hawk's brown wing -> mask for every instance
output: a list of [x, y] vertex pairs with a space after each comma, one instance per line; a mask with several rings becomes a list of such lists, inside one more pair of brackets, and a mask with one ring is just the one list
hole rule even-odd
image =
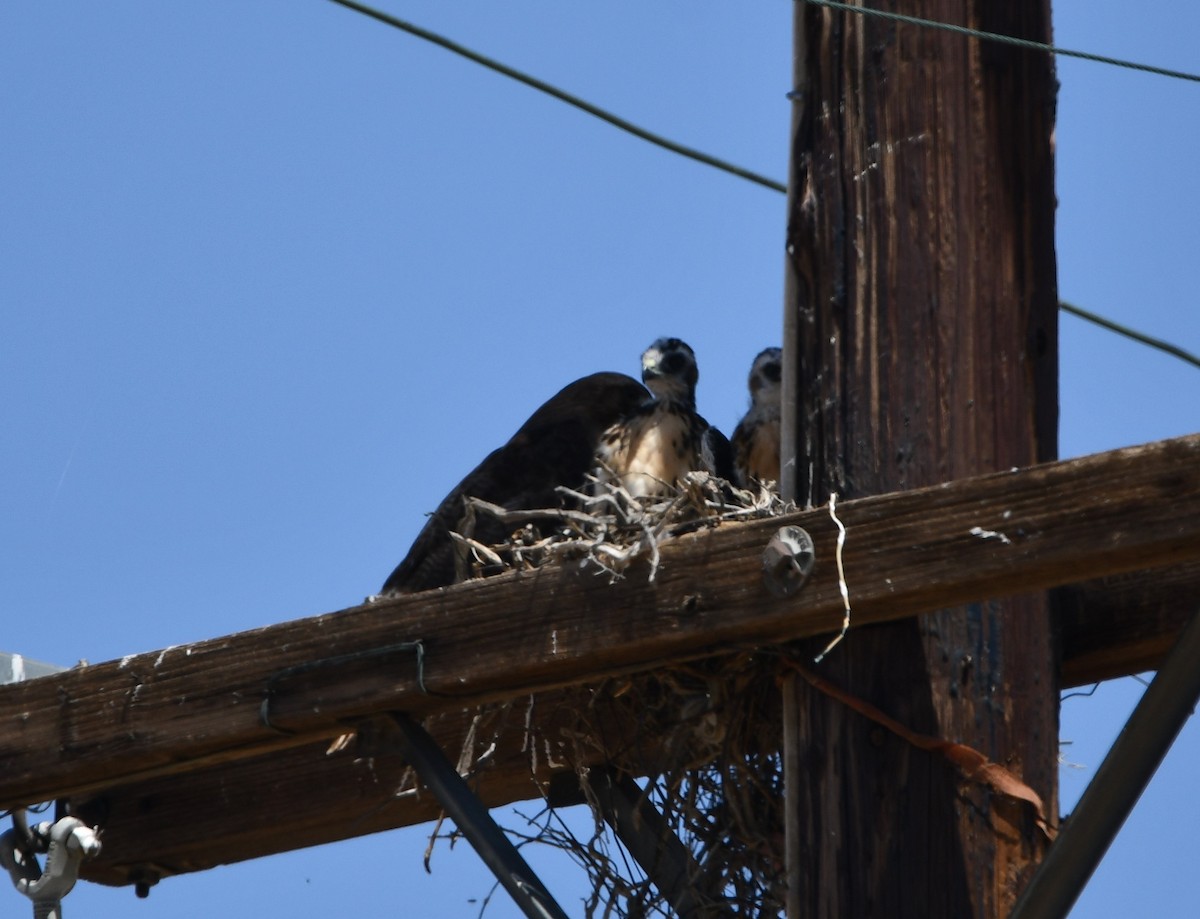
[[703, 432], [701, 440], [701, 458], [703, 467], [708, 471], [730, 482], [734, 481], [734, 459], [733, 452], [730, 442], [719, 429], [707, 423], [704, 419], [697, 416], [703, 427]]
[[[509, 509], [534, 509], [559, 506], [556, 486], [580, 487], [593, 465], [598, 442], [605, 429], [649, 398], [643, 385], [622, 373], [596, 373], [569, 384], [539, 408], [506, 444], [491, 453], [450, 492], [426, 523], [407, 554], [382, 587], [382, 595], [396, 595], [450, 585], [455, 582], [455, 549], [448, 532], [458, 531], [464, 512], [464, 498], [473, 496]], [[486, 544], [500, 542], [508, 535], [504, 526], [489, 518], [478, 518], [473, 537]]]

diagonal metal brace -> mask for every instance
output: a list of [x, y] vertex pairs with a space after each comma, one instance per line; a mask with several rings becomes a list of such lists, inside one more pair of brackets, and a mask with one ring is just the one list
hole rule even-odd
[[1015, 904], [1009, 919], [1059, 919], [1066, 916], [1145, 789], [1185, 722], [1200, 702], [1200, 612], [1195, 613], [1134, 710], [1044, 860]]
[[672, 830], [667, 821], [648, 799], [632, 777], [613, 768], [593, 768], [589, 772], [589, 782], [601, 808], [604, 818], [681, 919], [690, 919], [702, 915], [728, 915], [711, 911], [704, 913], [692, 885], [701, 875], [701, 870], [686, 847]]
[[421, 725], [404, 713], [391, 713], [390, 717], [398, 729], [395, 736], [401, 752], [490, 869], [529, 919], [568, 919], [567, 914], [562, 910], [539, 879], [434, 741]]

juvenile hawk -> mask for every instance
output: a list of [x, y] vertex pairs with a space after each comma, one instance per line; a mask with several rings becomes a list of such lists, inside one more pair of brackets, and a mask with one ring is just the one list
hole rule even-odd
[[780, 348], [766, 348], [755, 357], [748, 380], [752, 406], [735, 429], [731, 440], [738, 484], [749, 488], [755, 483], [778, 482], [780, 477], [781, 374], [782, 352]]
[[695, 411], [695, 389], [698, 379], [698, 369], [694, 353], [687, 344], [677, 338], [659, 338], [642, 354], [642, 379], [653, 396], [607, 430], [602, 437], [598, 458], [633, 496], [640, 497], [660, 494], [694, 470], [706, 470], [727, 479], [732, 476], [732, 456], [728, 440]]
[[[464, 498], [477, 497], [510, 510], [551, 508], [561, 505], [556, 486], [582, 487], [586, 474], [592, 470], [601, 436], [612, 424], [647, 400], [646, 388], [627, 375], [607, 372], [593, 374], [569, 384], [539, 408], [504, 445], [491, 453], [446, 496], [421, 530], [405, 558], [385, 581], [380, 594], [390, 597], [450, 585], [456, 581], [455, 548], [448, 532], [459, 531], [465, 511]], [[508, 536], [507, 527], [483, 514], [477, 520], [473, 537], [484, 544], [498, 543]]]

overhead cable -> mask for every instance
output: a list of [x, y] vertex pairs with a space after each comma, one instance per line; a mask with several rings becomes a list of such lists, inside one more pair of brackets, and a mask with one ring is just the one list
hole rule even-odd
[[804, 0], [812, 4], [871, 17], [876, 17], [922, 27], [947, 31], [984, 40], [1002, 43], [1055, 55], [1071, 57], [1187, 81], [1200, 82], [1200, 75], [1153, 66], [1116, 58], [1058, 47], [1050, 44], [943, 22], [860, 6], [835, 0]]
[[640, 127], [618, 116], [539, 79], [517, 70], [433, 32], [353, 0], [330, 0], [339, 5], [351, 9], [443, 48], [564, 102], [650, 143], [685, 157], [731, 174], [775, 191], [786, 193], [786, 185], [770, 178], [676, 142]]
[[1061, 310], [1071, 314], [1138, 342], [1157, 349], [1182, 360], [1200, 369], [1200, 358], [1180, 347], [1129, 328], [1106, 318], [1061, 300], [1059, 306]]
[[[641, 127], [546, 82], [510, 67], [443, 36], [354, 0], [329, 0], [337, 4], [436, 45], [575, 107], [637, 137], [667, 150], [781, 193], [787, 193], [785, 184], [678, 143]], [[1045, 44], [894, 13], [879, 11], [831, 0], [804, 0], [817, 5], [896, 20], [925, 27], [944, 29], [983, 39], [1003, 42], [1046, 52], [1077, 57], [1184, 79], [1200, 81], [1198, 76], [1060, 48]], [[1067, 303], [1059, 303], [1061, 309], [1136, 341], [1162, 351], [1200, 368], [1200, 359], [1181, 348], [1131, 329]]]

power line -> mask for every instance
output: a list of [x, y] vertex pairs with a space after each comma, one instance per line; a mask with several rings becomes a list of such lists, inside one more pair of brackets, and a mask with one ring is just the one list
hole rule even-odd
[[1040, 42], [902, 14], [858, 6], [836, 0], [805, 0], [814, 5], [930, 28], [947, 31], [976, 38], [1015, 46], [1061, 56], [1067, 56], [1187, 81], [1200, 82], [1200, 75], [1192, 74], [1095, 54], [1067, 49]]
[[1058, 307], [1062, 310], [1126, 337], [1169, 354], [1200, 369], [1200, 358], [1180, 347], [1129, 328], [1061, 300]]
[[[786, 185], [673, 141], [635, 125], [620, 117], [543, 81], [465, 47], [443, 36], [353, 0], [329, 0], [335, 3], [429, 42], [562, 101], [652, 144], [786, 195]], [[1187, 79], [1200, 80], [1196, 77], [1078, 52], [1067, 51], [1043, 44], [902, 15], [853, 6], [833, 0], [806, 0], [814, 4], [902, 21], [927, 27], [942, 28], [980, 38], [1002, 41], [1053, 53], [1065, 54]], [[1060, 301], [1059, 308], [1112, 331], [1181, 359], [1200, 368], [1200, 359], [1181, 348], [1131, 329], [1072, 305]]]
[[640, 127], [618, 116], [554, 86], [461, 45], [445, 37], [353, 0], [331, 0], [331, 1], [450, 51], [487, 68], [531, 87], [579, 109], [637, 137], [669, 151], [779, 192], [786, 193], [786, 185], [752, 171], [678, 143]]

